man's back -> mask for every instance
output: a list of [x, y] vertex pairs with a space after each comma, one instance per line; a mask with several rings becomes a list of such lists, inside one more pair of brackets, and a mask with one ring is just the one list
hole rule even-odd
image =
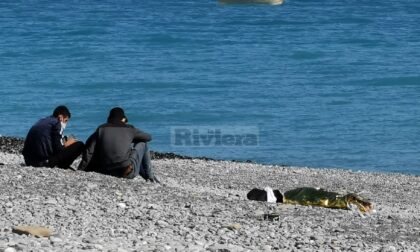
[[41, 162], [47, 160], [49, 156], [53, 155], [57, 152], [62, 148], [61, 139], [61, 126], [60, 122], [57, 118], [50, 116], [40, 120], [34, 125], [30, 129], [24, 143], [23, 153], [25, 160], [29, 160], [32, 162]]
[[103, 170], [104, 173], [113, 173], [113, 171], [126, 167], [130, 164], [129, 158], [131, 153], [133, 143], [144, 141], [150, 141], [151, 137], [150, 135], [141, 131], [130, 125], [122, 123], [106, 123], [98, 128], [96, 133], [97, 135], [96, 145], [97, 157], [101, 157], [98, 161], [99, 165]]
[[98, 127], [94, 133], [87, 139], [86, 148], [83, 154], [81, 163], [79, 165], [78, 170], [93, 171], [118, 177], [133, 178], [140, 175], [146, 180], [153, 182], [160, 183], [154, 174], [152, 169], [150, 153], [146, 142], [152, 141], [151, 135], [141, 131], [133, 126], [128, 124], [128, 120], [123, 109], [119, 107], [116, 107], [111, 109], [106, 123]]

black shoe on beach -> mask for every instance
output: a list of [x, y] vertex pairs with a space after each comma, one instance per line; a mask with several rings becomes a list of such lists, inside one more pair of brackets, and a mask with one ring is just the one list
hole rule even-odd
[[157, 178], [155, 175], [153, 178], [150, 178], [147, 180], [153, 183], [161, 184], [161, 183]]

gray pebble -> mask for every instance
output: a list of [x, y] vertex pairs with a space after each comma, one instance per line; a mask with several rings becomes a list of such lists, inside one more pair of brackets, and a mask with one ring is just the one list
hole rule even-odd
[[381, 252], [397, 252], [397, 250], [394, 246], [390, 245], [391, 246], [385, 246], [381, 248]]

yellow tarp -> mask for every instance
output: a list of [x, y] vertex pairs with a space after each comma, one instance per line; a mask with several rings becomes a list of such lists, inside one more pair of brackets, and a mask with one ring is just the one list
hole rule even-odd
[[373, 210], [373, 205], [359, 196], [355, 194], [348, 194], [341, 197], [338, 193], [330, 192], [320, 189], [308, 187], [303, 187], [291, 190], [284, 193], [283, 203], [289, 204], [293, 204], [309, 206], [320, 206], [329, 208], [346, 209], [350, 209], [350, 205], [352, 204], [356, 205], [361, 212], [369, 212]]

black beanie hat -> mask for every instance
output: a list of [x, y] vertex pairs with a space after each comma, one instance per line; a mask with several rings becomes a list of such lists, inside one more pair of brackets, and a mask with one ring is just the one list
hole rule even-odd
[[126, 117], [123, 109], [119, 107], [116, 107], [111, 109], [108, 118], [108, 123], [116, 123], [121, 122], [125, 117], [125, 121], [127, 124], [128, 120], [127, 117]]

